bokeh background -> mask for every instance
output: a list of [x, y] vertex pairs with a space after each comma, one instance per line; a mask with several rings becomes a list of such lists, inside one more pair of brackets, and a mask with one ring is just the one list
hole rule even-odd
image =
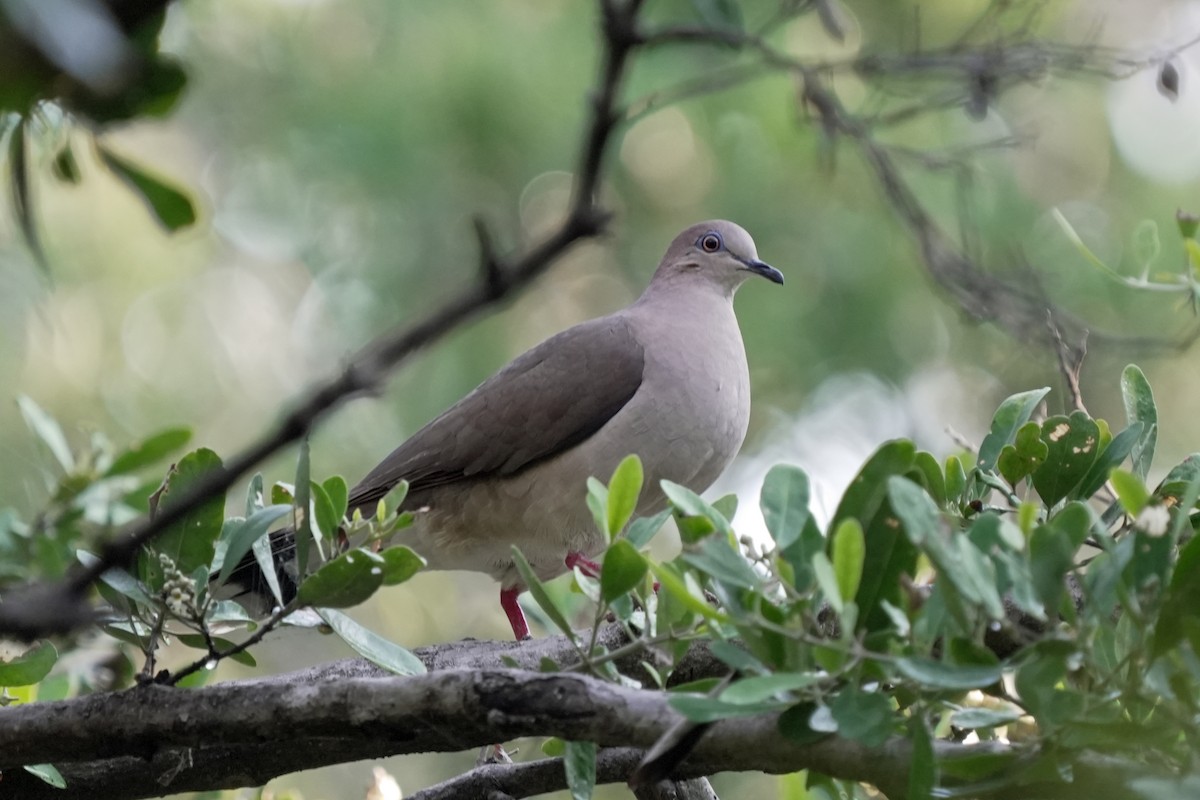
[[[108, 130], [105, 142], [189, 190], [202, 212], [194, 228], [168, 237], [134, 196], [85, 154], [81, 186], [39, 180], [33, 188], [53, 279], [39, 273], [7, 213], [0, 220], [0, 503], [29, 516], [45, 501], [51, 461], [23, 423], [13, 400], [24, 393], [61, 420], [75, 442], [99, 432], [121, 443], [179, 423], [196, 429], [195, 442], [228, 455], [263, 431], [292, 399], [378, 333], [417, 318], [476, 278], [479, 261], [470, 218], [482, 214], [505, 250], [538, 240], [564, 210], [597, 53], [595, 8], [578, 0], [458, 0], [418, 4], [371, 0], [210, 0], [173, 6], [163, 37], [190, 72], [186, 97], [171, 118]], [[788, 275], [784, 288], [752, 281], [737, 298], [753, 381], [753, 422], [742, 456], [711, 494], [740, 493], [739, 531], [756, 532], [755, 496], [766, 468], [783, 460], [802, 465], [817, 484], [816, 504], [827, 516], [860, 462], [883, 440], [903, 435], [941, 456], [981, 437], [999, 400], [1011, 392], [1051, 384], [1051, 412], [1066, 402], [1055, 356], [987, 326], [973, 326], [927, 277], [914, 248], [849, 142], [831, 145], [798, 107], [796, 82], [780, 74], [667, 106], [636, 119], [613, 150], [602, 196], [616, 215], [609, 237], [578, 247], [506, 307], [452, 333], [397, 373], [380, 396], [349, 401], [312, 436], [314, 474], [356, 480], [401, 440], [519, 352], [572, 323], [619, 308], [637, 295], [672, 236], [687, 223], [714, 217], [733, 218], [753, 233], [761, 256]], [[1197, 323], [1184, 295], [1122, 288], [1089, 265], [1051, 216], [1057, 207], [1097, 256], [1131, 276], [1146, 267], [1145, 230], [1157, 225], [1161, 250], [1150, 272], [1179, 272], [1185, 260], [1173, 219], [1177, 208], [1200, 210], [1200, 48], [1179, 53], [1180, 93], [1168, 98], [1151, 68], [1116, 83], [1094, 76], [1054, 76], [1006, 94], [979, 120], [953, 108], [888, 133], [888, 142], [939, 152], [1013, 136], [1019, 145], [971, 154], [966, 194], [944, 172], [908, 171], [926, 203], [952, 228], [965, 210], [982, 262], [1015, 280], [1033, 281], [1012, 268], [1027, 263], [1051, 301], [1084, 319], [1096, 331], [1082, 377], [1088, 409], [1122, 427], [1119, 369], [1135, 360], [1151, 377], [1161, 412], [1158, 475], [1200, 446], [1195, 354], [1175, 346]], [[981, 0], [845, 2], [846, 41], [835, 43], [811, 14], [784, 26], [771, 40], [799, 57], [849, 58], [864, 52], [901, 52], [952, 40], [989, 4]], [[509, 633], [492, 583], [468, 574], [426, 574], [354, 611], [359, 620], [405, 646]], [[1014, 6], [1042, 8], [1031, 30], [1045, 39], [1117, 48], [1151, 58], [1200, 34], [1200, 2], [1054, 0]], [[638, 57], [625, 97], [637, 99], [742, 56], [722, 48], [651, 51]], [[259, 670], [283, 671], [350, 653], [331, 637], [289, 630], [261, 648]], [[279, 779], [271, 787], [315, 798], [363, 797], [371, 765], [355, 764]], [[457, 774], [473, 764], [472, 753], [394, 759], [383, 764], [408, 791]], [[764, 776], [717, 776], [721, 797], [798, 797], [795, 784]], [[888, 102], [875, 85], [844, 74], [833, 83], [851, 108]], [[654, 20], [696, 22], [696, 7], [683, 0], [650, 0]], [[263, 465], [267, 480], [292, 480], [294, 453]], [[777, 8], [767, 0], [745, 0], [742, 11], [751, 28]], [[245, 667], [221, 665], [217, 679], [246, 675]], [[919, 97], [920, 83], [892, 89]]]

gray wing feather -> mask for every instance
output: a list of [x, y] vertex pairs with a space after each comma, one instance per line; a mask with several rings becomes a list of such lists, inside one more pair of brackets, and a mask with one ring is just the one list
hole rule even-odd
[[410, 481], [409, 505], [420, 501], [424, 489], [494, 475], [507, 477], [578, 444], [603, 427], [634, 395], [642, 383], [644, 353], [627, 320], [615, 315], [586, 322], [558, 334], [526, 352], [400, 445], [350, 491], [350, 508], [371, 507], [402, 479]]

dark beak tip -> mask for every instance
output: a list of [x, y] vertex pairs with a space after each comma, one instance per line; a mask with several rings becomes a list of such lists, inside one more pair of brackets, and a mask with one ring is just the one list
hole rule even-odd
[[759, 261], [752, 264], [752, 271], [761, 276], [779, 285], [783, 285], [785, 281], [784, 275], [777, 269], [763, 262]]

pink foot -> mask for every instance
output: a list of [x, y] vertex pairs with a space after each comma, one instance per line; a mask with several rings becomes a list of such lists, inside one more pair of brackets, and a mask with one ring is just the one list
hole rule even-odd
[[577, 552], [569, 552], [565, 559], [565, 564], [568, 569], [574, 569], [577, 565], [583, 573], [589, 577], [594, 578], [598, 578], [602, 567], [597, 563], [589, 559], [581, 553]]
[[521, 591], [520, 587], [515, 586], [501, 589], [500, 598], [501, 605], [507, 616], [517, 641], [522, 641], [531, 638], [527, 622], [518, 601], [518, 597]]

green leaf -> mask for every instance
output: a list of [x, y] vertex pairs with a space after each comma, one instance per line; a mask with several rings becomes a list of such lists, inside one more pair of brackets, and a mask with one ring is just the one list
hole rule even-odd
[[368, 599], [383, 583], [385, 561], [382, 557], [363, 548], [355, 548], [322, 565], [300, 585], [297, 597], [299, 604], [327, 608], [344, 608], [354, 606]]
[[671, 511], [667, 509], [652, 517], [641, 517], [633, 521], [624, 538], [637, 549], [644, 548], [659, 531], [671, 515]]
[[711, 642], [709, 646], [712, 655], [733, 669], [745, 672], [763, 672], [767, 671], [766, 665], [742, 648], [732, 643], [718, 639]]
[[715, 529], [726, 535], [730, 532], [729, 521], [697, 494], [686, 487], [664, 479], [661, 483], [662, 489], [677, 512], [685, 517], [699, 517], [710, 521]]
[[630, 591], [640, 583], [648, 570], [646, 559], [626, 539], [618, 539], [608, 548], [603, 561], [600, 578], [601, 595], [606, 602], [610, 602], [616, 598]]
[[1039, 495], [1048, 507], [1052, 507], [1067, 496], [1086, 476], [1098, 456], [1100, 431], [1096, 423], [1085, 412], [1075, 411], [1068, 417], [1057, 415], [1046, 419], [1042, 425], [1042, 439], [1050, 450], [1045, 460], [1032, 475], [1032, 482]]
[[272, 523], [289, 513], [292, 508], [287, 505], [270, 505], [255, 512], [248, 518], [233, 518], [225, 522], [221, 534], [221, 539], [225, 544], [222, 564], [213, 564], [213, 569], [218, 572], [218, 583], [224, 584], [232, 571], [259, 538], [264, 536]]
[[1135, 365], [1131, 364], [1125, 367], [1120, 381], [1127, 422], [1130, 427], [1139, 421], [1143, 426], [1140, 434], [1132, 449], [1133, 465], [1133, 473], [1144, 481], [1147, 477], [1155, 452], [1158, 428], [1158, 416], [1152, 390], [1143, 372]]
[[1131, 425], [1116, 435], [1104, 449], [1072, 495], [1073, 499], [1087, 500], [1103, 487], [1113, 469], [1120, 465], [1130, 453], [1140, 438], [1143, 428], [1142, 423], [1138, 422]]
[[912, 748], [909, 766], [908, 790], [905, 800], [931, 800], [934, 788], [937, 784], [937, 769], [931, 734], [923, 719], [918, 716], [911, 718], [909, 726]]
[[808, 505], [810, 497], [809, 479], [800, 467], [780, 464], [771, 468], [765, 477], [760, 496], [760, 507], [767, 527], [779, 550], [784, 551], [799, 539], [810, 516]]
[[105, 477], [132, 472], [157, 462], [172, 452], [184, 446], [191, 439], [192, 433], [189, 428], [175, 428], [162, 431], [148, 438], [130, 445], [127, 449], [116, 457], [105, 473]]
[[669, 698], [670, 706], [693, 722], [707, 723], [729, 718], [749, 716], [780, 710], [784, 705], [778, 701], [765, 701], [757, 703], [729, 703], [707, 695], [689, 694], [676, 694]]
[[915, 454], [913, 467], [907, 474], [927, 491], [939, 506], [944, 506], [947, 501], [947, 496], [945, 480], [940, 464], [931, 453], [924, 451], [919, 451]]
[[[144, 585], [125, 570], [114, 566], [101, 574], [100, 581], [122, 595], [145, 607], [151, 607], [155, 604]], [[87, 567], [91, 567], [99, 562], [99, 558], [92, 553], [82, 550], [76, 550], [76, 556], [80, 563]]]
[[36, 684], [46, 677], [58, 659], [57, 651], [51, 642], [43, 640], [30, 646], [24, 653], [9, 660], [0, 659], [0, 687], [16, 687]]
[[808, 744], [827, 737], [828, 733], [814, 729], [810, 723], [816, 707], [813, 703], [807, 701], [792, 706], [784, 711], [780, 716], [778, 722], [778, 728], [781, 734], [790, 741], [800, 744]]
[[572, 800], [590, 800], [596, 784], [596, 759], [597, 749], [595, 743], [587, 742], [565, 741], [564, 764], [567, 781], [567, 787], [571, 794]]
[[611, 539], [613, 534], [608, 525], [607, 507], [608, 503], [608, 490], [600, 480], [590, 476], [587, 480], [587, 492], [586, 501], [597, 529], [605, 535], [606, 541]]
[[713, 508], [727, 520], [732, 521], [736, 514], [738, 507], [738, 498], [735, 494], [731, 493], [722, 496], [712, 503]]
[[378, 666], [399, 675], [412, 675], [423, 674], [427, 671], [423, 662], [407, 649], [384, 638], [362, 626], [346, 615], [328, 608], [320, 608], [315, 610], [331, 629], [357, 653]]
[[1000, 710], [985, 708], [964, 708], [953, 713], [951, 724], [958, 728], [980, 730], [1009, 724], [1019, 719], [1021, 715], [1018, 710]]
[[191, 201], [183, 192], [108, 149], [104, 144], [98, 144], [98, 151], [104, 164], [128, 185], [134, 192], [140, 196], [157, 219], [170, 233], [193, 224], [196, 220], [196, 213]]
[[[224, 495], [218, 494], [205, 503], [186, 513], [183, 518], [167, 528], [152, 544], [154, 552], [167, 554], [183, 574], [191, 574], [197, 567], [211, 565], [215, 551], [215, 543], [222, 530], [224, 511]], [[223, 469], [221, 459], [210, 449], [202, 448], [189, 453], [179, 460], [168, 476], [165, 491], [160, 502], [160, 512], [176, 503], [178, 498], [206, 479], [209, 473]], [[142, 557], [143, 575], [150, 575], [150, 587], [156, 590], [161, 586], [162, 572], [157, 557], [145, 552]]]
[[660, 588], [677, 600], [688, 610], [709, 619], [721, 622], [730, 622], [729, 617], [709, 604], [698, 587], [694, 593], [685, 580], [671, 565], [649, 562], [650, 569], [660, 584]]
[[774, 698], [780, 694], [813, 686], [828, 678], [816, 673], [777, 672], [773, 674], [739, 679], [721, 692], [718, 699], [725, 703], [742, 705], [760, 703]]
[[902, 475], [912, 468], [916, 452], [914, 445], [909, 440], [894, 440], [885, 443], [869, 458], [845, 492], [839, 504], [830, 527], [834, 530], [844, 519], [853, 518], [863, 522], [874, 518], [886, 499], [887, 491], [887, 479], [893, 475]]
[[1154, 495], [1162, 500], [1173, 499], [1180, 502], [1186, 493], [1188, 487], [1200, 474], [1200, 454], [1192, 453], [1179, 464], [1171, 469], [1156, 489]]
[[337, 516], [335, 506], [332, 500], [325, 491], [323, 485], [311, 480], [310, 485], [313, 513], [317, 526], [322, 537], [327, 541], [333, 541], [342, 522], [342, 518]]
[[245, 516], [250, 516], [256, 511], [264, 507], [263, 498], [263, 493], [264, 481], [261, 473], [256, 473], [249, 482], [247, 489]]
[[845, 606], [837, 580], [835, 570], [828, 557], [822, 550], [813, 554], [811, 565], [817, 584], [829, 605], [840, 615], [843, 611]]
[[1010, 485], [1014, 486], [1021, 480], [1034, 472], [1045, 460], [1049, 453], [1049, 448], [1041, 439], [1041, 427], [1035, 422], [1029, 422], [1018, 429], [1013, 444], [1005, 444], [997, 460], [997, 466], [1000, 473]]
[[47, 447], [65, 472], [69, 473], [74, 470], [75, 460], [64, 434], [57, 421], [47, 413], [28, 396], [21, 395], [16, 398], [21, 413], [30, 429]]
[[66, 781], [58, 770], [52, 764], [44, 763], [45, 764], [25, 765], [23, 769], [53, 787], [61, 789], [66, 788]]
[[1149, 491], [1142, 481], [1137, 475], [1118, 468], [1111, 471], [1109, 478], [1115, 493], [1126, 513], [1135, 518], [1146, 506], [1150, 502], [1151, 496]]
[[841, 597], [845, 601], [852, 600], [857, 593], [861, 581], [865, 554], [865, 541], [862, 526], [857, 520], [847, 519], [842, 522], [835, 531], [832, 541], [833, 558], [832, 563]]
[[515, 566], [521, 576], [522, 580], [541, 609], [559, 629], [571, 639], [575, 638], [574, 633], [564, 614], [545, 589], [544, 585], [538, 578], [527, 560], [517, 546], [513, 545], [511, 549]]
[[261, 537], [253, 542], [252, 549], [256, 562], [277, 604], [281, 607], [285, 604], [283, 598], [273, 552], [271, 537]]
[[883, 694], [872, 692], [865, 692], [853, 685], [847, 685], [829, 703], [829, 709], [838, 727], [838, 734], [843, 737], [856, 740], [869, 747], [875, 747], [883, 744], [892, 733], [894, 722], [894, 714], [889, 698]]
[[622, 460], [614, 472], [608, 485], [607, 514], [608, 530], [615, 536], [621, 532], [632, 516], [637, 505], [644, 479], [642, 463], [639, 457], [631, 454]]
[[912, 657], [897, 659], [895, 663], [898, 670], [909, 679], [930, 688], [957, 691], [987, 687], [996, 683], [1002, 676], [1002, 668], [998, 665], [956, 665], [929, 659]]
[[427, 565], [426, 560], [410, 548], [403, 545], [397, 545], [386, 548], [379, 554], [384, 562], [383, 586], [392, 586], [405, 582]]
[[679, 557], [685, 562], [711, 577], [733, 586], [748, 589], [757, 589], [761, 584], [762, 580], [742, 554], [731, 547], [725, 536], [706, 538], [697, 551], [686, 551]]
[[1030, 418], [1037, 406], [1050, 391], [1049, 386], [1038, 389], [1012, 395], [1002, 402], [993, 417], [990, 430], [981, 443], [976, 466], [982, 470], [993, 470], [1005, 445], [1013, 442], [1017, 432]]
[[544, 755], [551, 758], [563, 756], [566, 748], [566, 743], [561, 739], [557, 737], [549, 737], [542, 743], [541, 748]]
[[346, 517], [348, 510], [348, 488], [345, 479], [340, 476], [332, 476], [322, 483], [322, 487], [325, 493], [333, 507], [333, 515], [339, 522]]
[[954, 454], [946, 457], [945, 468], [945, 481], [947, 500], [957, 503], [961, 501], [966, 488], [966, 474], [960, 458]]

